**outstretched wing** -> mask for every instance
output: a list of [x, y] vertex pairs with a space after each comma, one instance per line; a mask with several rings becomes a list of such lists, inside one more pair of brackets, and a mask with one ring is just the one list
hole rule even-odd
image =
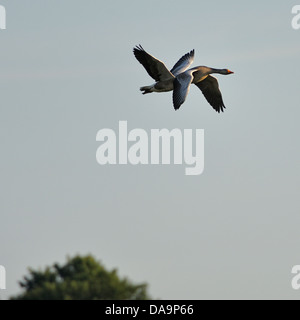
[[183, 72], [193, 63], [194, 59], [194, 55], [195, 51], [193, 50], [191, 51], [180, 58], [180, 59], [174, 66], [171, 70], [170, 72], [175, 76], [176, 76]]
[[193, 75], [191, 70], [189, 70], [185, 72], [180, 74], [175, 78], [174, 82], [173, 97], [173, 101], [174, 109], [176, 110], [180, 108], [180, 107], [184, 102], [188, 94], [190, 89], [190, 85], [193, 79]]
[[224, 111], [225, 107], [219, 87], [218, 82], [216, 78], [210, 75], [204, 79], [204, 80], [194, 84], [202, 91], [202, 92], [204, 96], [210, 105], [219, 113]]
[[170, 79], [174, 77], [166, 67], [163, 62], [157, 59], [149, 54], [143, 49], [141, 45], [134, 47], [133, 51], [136, 58], [144, 67], [150, 76], [156, 81], [161, 81]]

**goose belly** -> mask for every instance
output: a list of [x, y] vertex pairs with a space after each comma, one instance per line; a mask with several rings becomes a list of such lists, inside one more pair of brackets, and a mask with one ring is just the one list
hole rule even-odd
[[154, 86], [154, 91], [157, 92], [165, 92], [172, 91], [173, 89], [173, 85], [174, 79], [170, 79], [170, 80], [161, 81], [156, 83]]

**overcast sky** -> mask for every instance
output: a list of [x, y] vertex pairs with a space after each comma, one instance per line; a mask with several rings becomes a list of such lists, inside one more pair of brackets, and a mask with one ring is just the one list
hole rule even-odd
[[[27, 267], [42, 268], [55, 262], [64, 263], [67, 255], [91, 253], [109, 269], [118, 268], [121, 276], [127, 276], [135, 282], [148, 282], [151, 296], [163, 299], [300, 299], [300, 292], [291, 289], [292, 266], [299, 264], [300, 224], [299, 182], [300, 178], [299, 121], [300, 31], [291, 27], [293, 1], [259, 1], [248, 3], [237, 1], [150, 1], [7, 0], [1, 0], [7, 11], [7, 30], [0, 30], [0, 90], [1, 94], [0, 117], [1, 150], [0, 167], [0, 265], [5, 266], [7, 274], [7, 290], [0, 292], [1, 299], [19, 292], [18, 282], [27, 271]], [[128, 120], [128, 129], [142, 128], [148, 132], [156, 128], [205, 129], [205, 169], [201, 176], [185, 176], [184, 165], [122, 165], [100, 166], [96, 161], [96, 133], [103, 128], [111, 128], [117, 132], [119, 120]], [[236, 74], [228, 76], [217, 75], [226, 107], [225, 113], [218, 114], [210, 107], [197, 87], [193, 86], [185, 103], [175, 112], [172, 105], [172, 93], [141, 95], [139, 86], [150, 85], [153, 81], [131, 53], [136, 44], [142, 44], [146, 51], [163, 60], [170, 69], [182, 55], [195, 48], [195, 60], [193, 66], [202, 65], [233, 70]]]

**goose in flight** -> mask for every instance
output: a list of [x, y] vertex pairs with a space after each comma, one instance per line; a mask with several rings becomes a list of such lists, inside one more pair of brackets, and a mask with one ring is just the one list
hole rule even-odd
[[180, 58], [179, 60], [170, 71], [168, 69], [163, 62], [149, 54], [139, 45], [134, 48], [133, 51], [136, 58], [144, 67], [148, 73], [156, 82], [154, 85], [140, 87], [140, 90], [145, 94], [155, 92], [164, 92], [173, 91], [173, 101], [174, 109], [178, 110], [185, 101], [190, 89], [190, 85], [193, 83], [199, 88], [210, 105], [219, 113], [224, 111], [225, 107], [219, 87], [217, 79], [210, 74], [215, 73], [226, 75], [235, 73], [227, 69], [217, 69], [204, 66], [200, 66], [188, 69], [194, 60], [194, 49]]

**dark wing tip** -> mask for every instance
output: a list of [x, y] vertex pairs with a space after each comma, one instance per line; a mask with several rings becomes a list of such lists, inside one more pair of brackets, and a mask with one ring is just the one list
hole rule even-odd
[[134, 55], [137, 56], [139, 53], [144, 52], [145, 52], [145, 51], [141, 45], [138, 45], [134, 47], [133, 50]]
[[226, 108], [224, 104], [221, 106], [221, 110], [223, 113], [225, 108], [226, 110]]
[[144, 51], [145, 52], [144, 48], [139, 44], [140, 45], [136, 45], [133, 50], [134, 52], [139, 51], [139, 52]]
[[226, 108], [224, 104], [223, 101], [220, 103], [219, 104], [213, 101], [208, 101], [209, 103], [213, 108], [216, 112], [221, 113], [219, 112], [224, 112], [224, 108], [225, 110]]
[[179, 93], [180, 88], [180, 84], [176, 77], [174, 81], [173, 100], [173, 105], [176, 112], [180, 107], [183, 104], [182, 99]]
[[156, 81], [159, 81], [161, 76], [161, 69], [159, 65], [157, 64], [161, 63], [155, 58], [145, 51], [143, 47], [140, 45], [138, 45], [132, 49], [135, 57], [143, 66], [146, 70], [149, 75]]
[[224, 111], [226, 108], [223, 101], [222, 95], [219, 89], [218, 83], [216, 78], [209, 76], [204, 80], [200, 82], [196, 83], [196, 85], [202, 92], [207, 101], [212, 107], [215, 111], [219, 113]]
[[213, 108], [216, 112], [221, 113], [219, 112], [224, 112], [224, 108], [225, 110], [226, 108], [223, 102], [221, 104], [217, 104], [212, 102], [209, 102], [209, 103]]
[[179, 110], [179, 109], [181, 105], [181, 104], [173, 100], [173, 104], [174, 108], [175, 111]]
[[147, 61], [147, 57], [148, 55], [146, 51], [145, 51], [141, 45], [137, 45], [137, 46], [133, 48], [133, 52], [136, 59], [147, 69], [147, 66], [145, 65]]

